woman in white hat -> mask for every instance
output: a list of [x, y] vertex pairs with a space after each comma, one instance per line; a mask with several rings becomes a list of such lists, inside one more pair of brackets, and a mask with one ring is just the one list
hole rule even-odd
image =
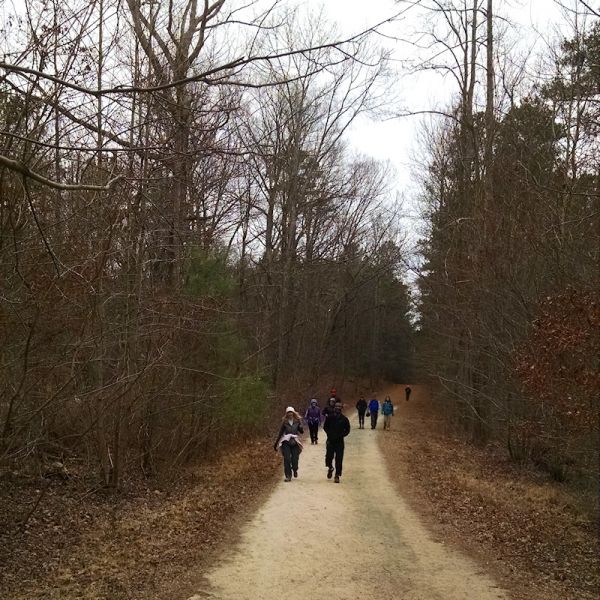
[[286, 409], [278, 435], [274, 445], [274, 450], [280, 448], [283, 456], [285, 481], [290, 483], [292, 476], [292, 472], [294, 477], [298, 477], [298, 463], [299, 455], [302, 449], [302, 444], [298, 435], [304, 432], [301, 422], [300, 415], [295, 411], [293, 407], [289, 406]]

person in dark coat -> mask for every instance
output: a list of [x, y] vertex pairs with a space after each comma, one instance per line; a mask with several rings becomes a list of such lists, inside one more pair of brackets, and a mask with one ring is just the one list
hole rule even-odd
[[324, 431], [327, 435], [326, 452], [325, 462], [328, 469], [326, 478], [331, 479], [334, 469], [333, 464], [335, 458], [335, 483], [339, 483], [342, 473], [344, 450], [345, 445], [344, 438], [350, 433], [350, 423], [347, 417], [342, 414], [342, 403], [338, 401], [335, 405], [333, 414], [327, 417], [323, 426]]
[[364, 424], [365, 414], [367, 410], [368, 406], [365, 399], [362, 395], [356, 405], [356, 408], [358, 412], [359, 429], [364, 429]]
[[377, 424], [378, 417], [379, 411], [379, 402], [375, 397], [369, 402], [368, 409], [369, 414], [370, 412], [371, 424], [371, 429], [375, 429]]
[[330, 397], [326, 406], [322, 409], [322, 414], [325, 420], [329, 415], [330, 415], [334, 413], [334, 409], [336, 402], [336, 401], [335, 397]]
[[294, 477], [298, 477], [299, 454], [302, 448], [302, 444], [298, 434], [304, 433], [300, 416], [290, 405], [286, 410], [277, 438], [274, 444], [274, 451], [280, 448], [283, 456], [285, 482], [290, 482], [292, 477], [292, 472]]
[[[323, 421], [323, 426], [324, 428], [324, 423], [327, 419], [329, 416], [334, 414], [334, 412], [336, 401], [334, 397], [330, 397], [327, 404], [323, 409], [322, 411]], [[326, 465], [327, 467], [327, 463], [326, 461]]]
[[337, 393], [337, 391], [335, 387], [332, 387], [330, 391], [330, 397], [332, 397], [334, 398], [336, 402], [342, 402], [342, 400]]
[[318, 401], [314, 398], [310, 400], [310, 404], [305, 413], [304, 419], [308, 426], [311, 439], [311, 444], [318, 444], [318, 433], [321, 422], [321, 411], [318, 405]]
[[405, 389], [405, 397], [406, 401], [409, 401], [412, 390], [411, 389], [408, 385]]

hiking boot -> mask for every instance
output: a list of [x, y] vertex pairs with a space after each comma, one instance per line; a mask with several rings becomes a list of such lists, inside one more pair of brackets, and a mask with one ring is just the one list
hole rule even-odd
[[340, 483], [340, 478], [337, 474], [334, 479], [335, 484], [336, 483]]
[[327, 476], [328, 479], [331, 479], [333, 474], [333, 467], [329, 467], [328, 469]]
[[293, 473], [294, 478], [297, 478], [298, 476], [298, 472], [296, 469]]
[[284, 482], [290, 482], [291, 480], [291, 478], [286, 477], [284, 480]]

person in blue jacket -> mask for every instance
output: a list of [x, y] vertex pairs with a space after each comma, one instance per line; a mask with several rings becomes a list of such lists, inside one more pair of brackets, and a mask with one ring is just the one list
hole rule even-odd
[[375, 397], [369, 403], [368, 410], [371, 420], [371, 429], [375, 429], [376, 427], [379, 411], [379, 402]]
[[391, 425], [391, 418], [394, 414], [394, 409], [393, 405], [389, 396], [386, 396], [381, 408], [381, 411], [384, 418], [384, 423], [383, 428], [389, 430]]

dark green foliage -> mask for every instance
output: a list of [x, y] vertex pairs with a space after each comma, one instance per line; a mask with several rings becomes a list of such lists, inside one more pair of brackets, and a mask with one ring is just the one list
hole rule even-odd
[[234, 294], [236, 285], [233, 270], [227, 263], [226, 253], [215, 250], [206, 253], [200, 250], [193, 250], [191, 256], [185, 281], [185, 290], [189, 295], [201, 298], [206, 297], [217, 299], [226, 299]]
[[225, 381], [219, 384], [219, 400], [215, 408], [228, 424], [240, 427], [254, 427], [262, 424], [270, 407], [268, 402], [269, 394], [269, 387], [265, 380], [257, 376], [248, 374], [234, 379]]
[[[247, 372], [250, 365], [244, 364], [249, 351], [249, 345], [240, 327], [241, 323], [235, 318], [236, 309], [239, 305], [237, 284], [235, 278], [235, 267], [228, 264], [225, 253], [216, 251], [208, 253], [194, 252], [190, 261], [186, 281], [185, 291], [197, 301], [210, 302], [213, 312], [210, 322], [208, 344], [196, 359], [202, 360], [201, 367], [217, 377], [216, 386], [218, 392], [214, 401], [213, 409], [226, 427], [254, 427], [261, 423], [268, 407], [269, 388], [265, 379], [258, 374]], [[195, 359], [189, 362], [194, 367]]]
[[[425, 188], [425, 199], [430, 218], [430, 233], [422, 245], [424, 271], [420, 281], [419, 354], [422, 370], [430, 376], [444, 413], [474, 441], [503, 440], [514, 460], [532, 460], [562, 481], [578, 470], [593, 475], [591, 456], [598, 449], [564, 429], [556, 431], [552, 408], [565, 401], [566, 393], [551, 385], [533, 398], [524, 383], [538, 371], [519, 371], [515, 366], [522, 343], [531, 335], [543, 301], [563, 296], [567, 289], [583, 294], [597, 278], [599, 214], [597, 135], [598, 109], [597, 63], [600, 29], [597, 23], [586, 34], [562, 44], [563, 54], [555, 65], [559, 74], [551, 83], [517, 102], [494, 123], [493, 161], [484, 172], [472, 169], [466, 183], [461, 183], [458, 165], [462, 164], [460, 128], [454, 123], [437, 132]], [[483, 193], [485, 180], [493, 182], [492, 204]], [[478, 125], [476, 147], [484, 146], [486, 130]], [[551, 340], [557, 329], [539, 332], [542, 339]], [[560, 373], [569, 371], [567, 358], [555, 368]], [[549, 342], [544, 346], [552, 356], [558, 349]]]

